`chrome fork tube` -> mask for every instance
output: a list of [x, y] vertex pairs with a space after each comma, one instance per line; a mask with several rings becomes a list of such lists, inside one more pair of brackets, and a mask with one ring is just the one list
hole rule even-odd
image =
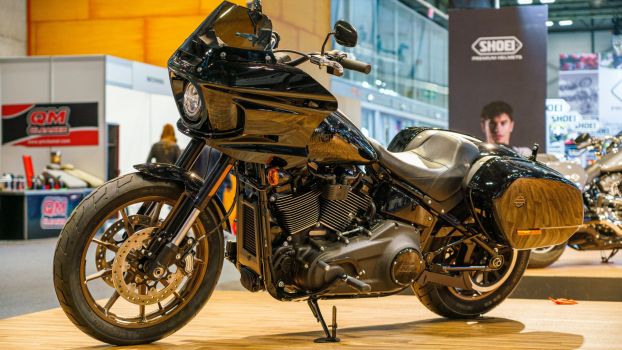
[[232, 158], [226, 155], [222, 154], [217, 163], [206, 178], [203, 185], [196, 195], [189, 196], [179, 205], [180, 209], [171, 214], [175, 216], [163, 226], [163, 231], [173, 235], [172, 243], [176, 246], [180, 244], [202, 211], [207, 207], [219, 188], [221, 186], [232, 167]]
[[[178, 248], [197, 219], [202, 211], [207, 207], [226, 177], [233, 165], [233, 159], [225, 154], [222, 154], [213, 169], [211, 169], [198, 193], [184, 193], [163, 224], [158, 234], [158, 239], [153, 240], [149, 248], [150, 254], [152, 251], [155, 255], [144, 264], [144, 269], [147, 274], [155, 277], [160, 278], [167, 268], [176, 258], [178, 254]], [[197, 143], [190, 152], [192, 154], [177, 165], [185, 165], [185, 169], [189, 169], [199, 155], [201, 149]]]

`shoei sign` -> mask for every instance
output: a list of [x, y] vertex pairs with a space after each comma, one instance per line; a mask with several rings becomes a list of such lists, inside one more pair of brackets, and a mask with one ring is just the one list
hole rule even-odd
[[500, 36], [496, 37], [480, 37], [475, 40], [471, 46], [472, 49], [478, 56], [472, 56], [471, 60], [481, 60], [485, 61], [496, 60], [518, 60], [522, 59], [522, 56], [517, 54], [523, 47], [523, 43], [515, 36]]
[[531, 149], [534, 143], [545, 144], [545, 117], [547, 41], [547, 33], [546, 21], [548, 17], [547, 6], [535, 6], [505, 7], [498, 9], [454, 10], [449, 13], [449, 128], [479, 137], [491, 143], [503, 143], [513, 147], [520, 152]]

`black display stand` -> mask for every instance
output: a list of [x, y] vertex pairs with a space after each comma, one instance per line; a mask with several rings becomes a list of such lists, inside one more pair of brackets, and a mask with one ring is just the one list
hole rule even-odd
[[67, 219], [75, 207], [90, 193], [91, 189], [65, 189], [61, 190], [38, 190], [16, 191], [0, 191], [0, 240], [14, 240], [53, 237], [58, 236]]

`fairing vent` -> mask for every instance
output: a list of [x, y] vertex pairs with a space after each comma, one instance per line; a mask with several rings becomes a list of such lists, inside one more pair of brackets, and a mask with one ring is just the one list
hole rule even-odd
[[322, 200], [321, 205], [321, 214], [320, 221], [323, 225], [339, 232], [344, 232], [352, 222], [358, 215], [360, 211], [367, 211], [370, 205], [371, 199], [369, 196], [356, 194], [350, 191], [344, 200]]
[[243, 203], [242, 207], [243, 211], [243, 230], [242, 241], [243, 247], [246, 251], [254, 256], [257, 256], [256, 233], [256, 222], [255, 207], [247, 203]]
[[295, 196], [291, 194], [283, 195], [278, 195], [275, 202], [276, 209], [276, 215], [283, 228], [290, 234], [295, 234], [313, 226], [319, 221], [320, 213], [320, 201], [321, 190], [313, 189], [308, 192]]

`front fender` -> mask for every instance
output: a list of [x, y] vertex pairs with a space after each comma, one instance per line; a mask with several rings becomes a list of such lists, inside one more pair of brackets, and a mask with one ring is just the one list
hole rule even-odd
[[[133, 166], [140, 173], [160, 179], [181, 183], [188, 192], [195, 195], [203, 185], [203, 179], [191, 172], [172, 164], [158, 163], [145, 163]], [[220, 198], [215, 195], [212, 199], [210, 205], [212, 210], [216, 212], [220, 221], [224, 221], [223, 228], [232, 233], [229, 220], [224, 220], [226, 213], [224, 206]]]

